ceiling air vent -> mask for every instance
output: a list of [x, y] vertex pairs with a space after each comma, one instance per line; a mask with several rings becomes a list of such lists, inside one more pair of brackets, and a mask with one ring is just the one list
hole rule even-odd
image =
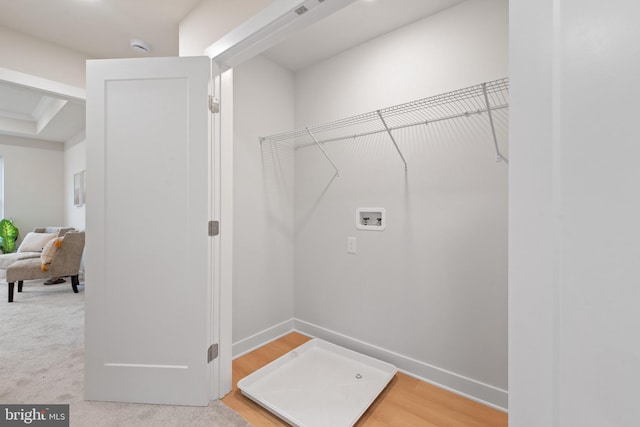
[[301, 6], [295, 10], [295, 13], [299, 15], [302, 15], [308, 11], [308, 8], [305, 6]]

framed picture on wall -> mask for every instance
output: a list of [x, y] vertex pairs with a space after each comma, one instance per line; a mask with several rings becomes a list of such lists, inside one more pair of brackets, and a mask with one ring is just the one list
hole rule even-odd
[[74, 174], [74, 206], [82, 206], [84, 203], [85, 194], [84, 185], [84, 176], [85, 170]]

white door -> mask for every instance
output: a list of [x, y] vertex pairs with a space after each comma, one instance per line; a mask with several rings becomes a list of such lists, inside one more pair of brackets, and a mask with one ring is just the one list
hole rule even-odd
[[207, 231], [211, 208], [211, 148], [209, 142], [208, 84], [210, 79], [210, 59], [205, 57], [102, 60], [87, 61], [87, 204], [85, 356], [85, 391], [87, 399], [112, 401], [203, 406], [209, 404], [212, 379], [206, 354], [212, 338], [212, 243]]

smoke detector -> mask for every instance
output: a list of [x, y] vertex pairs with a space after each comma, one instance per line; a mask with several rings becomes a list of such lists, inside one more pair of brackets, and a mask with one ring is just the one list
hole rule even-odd
[[142, 40], [137, 39], [133, 39], [131, 40], [130, 41], [130, 45], [131, 49], [139, 53], [149, 53], [151, 49], [151, 48], [148, 43]]

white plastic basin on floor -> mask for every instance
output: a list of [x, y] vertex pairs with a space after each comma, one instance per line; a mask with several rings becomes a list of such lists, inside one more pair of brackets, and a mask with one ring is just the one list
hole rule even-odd
[[345, 427], [354, 425], [366, 410], [391, 380], [398, 370], [392, 365], [319, 339], [312, 339], [239, 381], [237, 386], [243, 394], [292, 425], [300, 427]]

